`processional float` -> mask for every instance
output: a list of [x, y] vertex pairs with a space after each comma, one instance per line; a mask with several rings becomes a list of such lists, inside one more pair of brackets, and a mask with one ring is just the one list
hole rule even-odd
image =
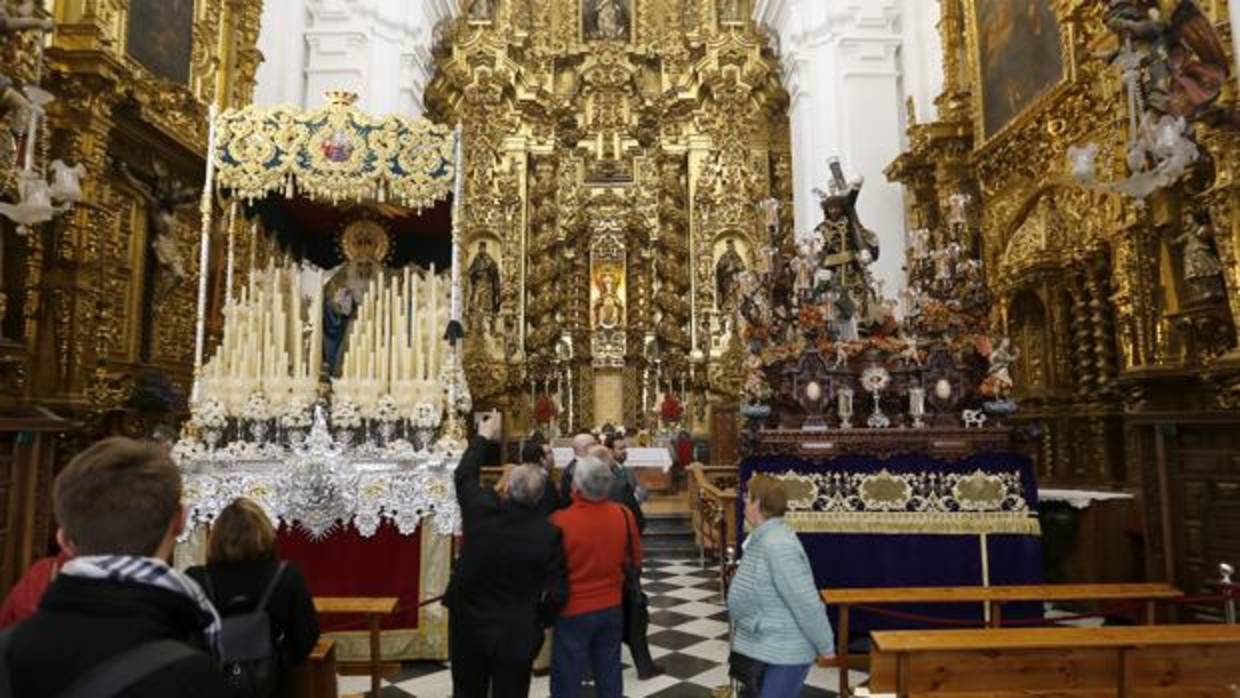
[[[235, 496], [250, 496], [274, 518], [320, 537], [351, 522], [363, 536], [372, 535], [385, 518], [409, 534], [428, 516], [441, 534], [452, 533], [459, 519], [449, 478], [465, 439], [462, 417], [471, 407], [458, 349], [461, 306], [456, 219], [460, 204], [459, 132], [421, 119], [371, 117], [352, 106], [356, 96], [338, 91], [318, 110], [248, 108], [211, 114], [206, 176], [201, 205], [201, 239], [192, 416], [173, 452], [186, 474], [191, 524], [208, 524]], [[211, 234], [219, 222], [225, 229], [223, 327], [217, 346], [206, 346]], [[265, 266], [256, 264], [253, 241], [248, 252], [237, 250], [235, 229], [245, 221], [268, 234], [279, 251]]]

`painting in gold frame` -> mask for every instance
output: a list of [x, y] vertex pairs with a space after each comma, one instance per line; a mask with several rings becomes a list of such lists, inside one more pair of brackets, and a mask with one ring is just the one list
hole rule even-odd
[[126, 36], [126, 53], [160, 79], [183, 85], [189, 85], [191, 60], [193, 51], [193, 29], [195, 0], [130, 0]]
[[975, 83], [974, 103], [981, 142], [991, 139], [1068, 77], [1068, 66], [1064, 54], [1064, 35], [1050, 0], [970, 0], [968, 4], [972, 42]]

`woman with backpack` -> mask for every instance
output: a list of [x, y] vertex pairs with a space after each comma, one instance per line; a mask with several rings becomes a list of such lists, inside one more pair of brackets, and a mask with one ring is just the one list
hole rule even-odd
[[289, 671], [308, 657], [319, 637], [319, 624], [312, 597], [303, 576], [295, 565], [278, 560], [275, 531], [266, 513], [250, 499], [238, 498], [222, 511], [213, 523], [208, 540], [207, 565], [190, 568], [187, 572], [206, 592], [222, 619], [221, 642], [225, 676], [233, 689], [231, 698], [276, 698], [290, 695]]

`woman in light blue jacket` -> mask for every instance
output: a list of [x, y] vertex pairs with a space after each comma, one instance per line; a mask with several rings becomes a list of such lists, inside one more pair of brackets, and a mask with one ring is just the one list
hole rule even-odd
[[[805, 552], [798, 538], [782, 518], [787, 508], [787, 494], [781, 481], [765, 477], [754, 477], [749, 484], [744, 516], [751, 530], [743, 545], [743, 554], [727, 598], [729, 614], [733, 625], [732, 654], [742, 656], [732, 661], [753, 666], [755, 660], [760, 666], [760, 686], [747, 686], [741, 698], [796, 698], [816, 658], [833, 656], [834, 652], [833, 634]], [[745, 671], [747, 675], [756, 677], [753, 671]]]

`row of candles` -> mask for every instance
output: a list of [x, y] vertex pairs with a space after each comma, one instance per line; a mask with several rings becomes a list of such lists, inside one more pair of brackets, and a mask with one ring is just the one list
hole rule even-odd
[[[840, 428], [847, 429], [853, 426], [851, 421], [854, 415], [854, 401], [855, 393], [853, 389], [848, 387], [842, 387], [836, 392], [837, 402], [837, 412], [840, 419]], [[914, 385], [908, 388], [909, 408], [909, 413], [913, 420], [912, 426], [917, 428], [924, 427], [925, 403], [926, 392], [923, 387]], [[876, 416], [882, 414], [878, 404], [878, 392], [874, 391]], [[872, 420], [871, 426], [875, 426], [880, 420]]]
[[[308, 307], [301, 291], [300, 270], [294, 266], [278, 267], [270, 264], [267, 269], [253, 272], [248, 286], [237, 297], [226, 302], [224, 310], [224, 329], [221, 345], [216, 354], [203, 368], [203, 388], [207, 396], [223, 397], [222, 402], [232, 410], [238, 410], [250, 394], [265, 393], [273, 405], [281, 405], [294, 396], [310, 402], [314, 398], [322, 359], [323, 333], [323, 296], [321, 291], [313, 295]], [[310, 332], [307, 343], [307, 314]]]
[[342, 375], [335, 387], [337, 393], [367, 408], [382, 395], [406, 396], [422, 393], [421, 397], [434, 399], [439, 393], [441, 371], [447, 358], [442, 333], [448, 322], [451, 305], [451, 284], [436, 274], [433, 265], [427, 274], [408, 266], [397, 276], [372, 279], [354, 322], [342, 368]]

